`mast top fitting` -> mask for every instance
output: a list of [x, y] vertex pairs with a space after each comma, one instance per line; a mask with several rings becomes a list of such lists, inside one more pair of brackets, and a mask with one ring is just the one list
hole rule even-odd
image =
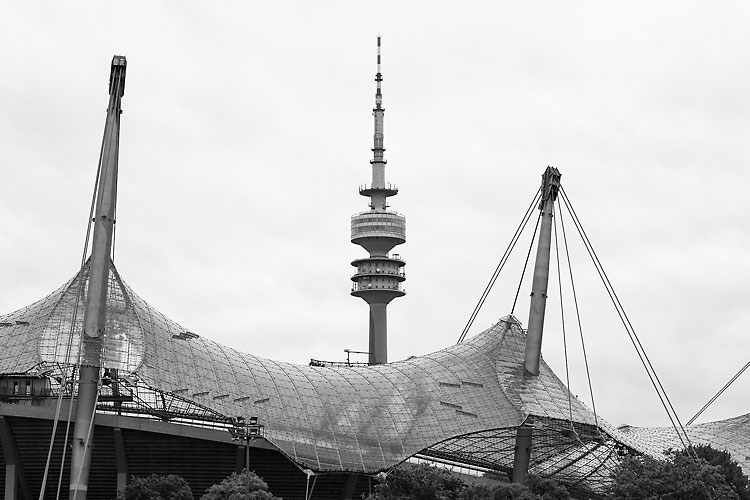
[[555, 201], [559, 192], [560, 186], [561, 173], [554, 167], [548, 166], [542, 176], [542, 196], [540, 202], [539, 209], [542, 211], [547, 200]]

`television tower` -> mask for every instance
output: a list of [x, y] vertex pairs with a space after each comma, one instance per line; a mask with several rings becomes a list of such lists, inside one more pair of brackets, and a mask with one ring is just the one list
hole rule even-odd
[[373, 158], [370, 162], [372, 170], [372, 184], [359, 187], [359, 194], [370, 198], [369, 210], [355, 214], [351, 219], [351, 241], [369, 252], [369, 258], [357, 259], [350, 264], [356, 268], [355, 274], [351, 277], [353, 284], [351, 294], [366, 301], [369, 306], [369, 364], [387, 364], [387, 319], [386, 308], [390, 301], [405, 294], [401, 286], [405, 278], [404, 269], [405, 263], [398, 254], [388, 254], [394, 247], [405, 242], [406, 232], [406, 221], [404, 216], [388, 209], [387, 197], [395, 196], [398, 192], [397, 188], [385, 182], [385, 170], [383, 125], [384, 109], [382, 105], [381, 83], [383, 79], [380, 66], [381, 60], [381, 37], [377, 37], [377, 61], [375, 106], [373, 110], [374, 122], [374, 133]]

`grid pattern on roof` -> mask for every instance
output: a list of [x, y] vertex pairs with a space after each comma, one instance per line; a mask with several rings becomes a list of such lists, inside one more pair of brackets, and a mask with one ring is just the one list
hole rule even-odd
[[[622, 455], [628, 453], [628, 449], [607, 435], [598, 433], [595, 427], [585, 424], [546, 418], [536, 418], [533, 425], [533, 442], [531, 450], [530, 473], [554, 478], [572, 488], [601, 493], [611, 481], [611, 473], [617, 465]], [[468, 464], [480, 468], [504, 472], [512, 476], [516, 439], [516, 428], [486, 430], [449, 439], [420, 452], [421, 456]]]
[[344, 369], [302, 366], [268, 360], [234, 350], [198, 336], [181, 339], [173, 334], [182, 329], [132, 294], [134, 304], [145, 330], [152, 333], [156, 353], [147, 346], [145, 360], [138, 374], [148, 384], [169, 391], [189, 390], [186, 396], [225, 415], [257, 416], [264, 423], [267, 437], [293, 460], [316, 470], [344, 470], [373, 472], [391, 467], [428, 446], [447, 437], [500, 424], [516, 426], [525, 418], [505, 397], [495, 373], [494, 360], [485, 354], [487, 339], [494, 337], [494, 331], [479, 339], [426, 356], [386, 365], [355, 369]]
[[[143, 358], [144, 336], [138, 317], [134, 313], [129, 294], [125, 293], [122, 282], [115, 268], [111, 264], [109, 273], [105, 331], [102, 341], [101, 353], [102, 359], [83, 359], [84, 364], [95, 366], [102, 366], [131, 373], [137, 370]], [[78, 364], [79, 348], [83, 324], [89, 269], [88, 265], [76, 276], [70, 280], [62, 292], [56, 296], [56, 302], [41, 331], [39, 342], [39, 357], [42, 362], [64, 364]], [[83, 276], [83, 287], [81, 288], [80, 276]]]
[[[692, 444], [708, 444], [717, 449], [728, 451], [742, 468], [745, 474], [750, 474], [750, 413], [736, 417], [719, 421], [691, 425], [685, 428]], [[633, 440], [642, 449], [654, 456], [662, 456], [663, 452], [669, 448], [676, 449], [682, 448], [681, 441], [672, 427], [658, 427], [652, 428], [624, 426], [618, 428], [622, 435]]]
[[[129, 288], [112, 265], [110, 270], [106, 330], [103, 341], [102, 368], [134, 376], [150, 390], [133, 394], [134, 406], [140, 401], [158, 417], [178, 421], [210, 420], [214, 425], [234, 416], [256, 416], [265, 427], [265, 437], [296, 463], [317, 471], [375, 472], [389, 468], [417, 454], [499, 470], [511, 468], [515, 429], [525, 421], [533, 421], [536, 436], [531, 469], [593, 491], [600, 489], [619, 453], [629, 449], [655, 454], [677, 442], [669, 429], [614, 429], [600, 419], [598, 429], [591, 411], [575, 398], [542, 360], [539, 377], [530, 377], [522, 368], [525, 335], [518, 321], [509, 316], [467, 341], [427, 355], [393, 363], [353, 369], [303, 366], [264, 359], [223, 346], [184, 328], [150, 306]], [[71, 363], [75, 363], [82, 325], [85, 289], [80, 294], [78, 275], [57, 291], [21, 310], [0, 317], [0, 374], [25, 373], [44, 365], [63, 365], [72, 330]], [[730, 450], [748, 471], [749, 425], [747, 416], [727, 421], [692, 426], [689, 431], [696, 440]], [[80, 274], [86, 282], [88, 267]]]

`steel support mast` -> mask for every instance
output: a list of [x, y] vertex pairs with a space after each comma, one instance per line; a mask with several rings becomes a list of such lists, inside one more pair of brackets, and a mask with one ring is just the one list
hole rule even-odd
[[79, 366], [79, 376], [70, 475], [70, 500], [86, 500], [91, 460], [94, 422], [102, 362], [102, 351], [106, 320], [106, 306], [117, 193], [117, 186], [121, 101], [124, 91], [127, 60], [122, 56], [113, 56], [109, 85], [109, 103], [99, 166], [99, 182], [93, 222], [94, 226], [88, 285], [85, 301], [85, 307]]
[[[539, 371], [549, 275], [551, 241], [554, 206], [559, 190], [561, 174], [556, 168], [548, 166], [542, 176], [541, 197], [539, 208], [541, 212], [541, 224], [533, 277], [530, 309], [524, 359], [524, 369], [527, 376], [535, 377], [539, 375]], [[533, 442], [533, 421], [530, 416], [517, 429], [512, 479], [513, 483], [525, 483], [528, 472]]]
[[539, 375], [539, 369], [549, 275], [551, 238], [554, 204], [559, 191], [561, 174], [556, 168], [548, 166], [542, 177], [542, 196], [539, 207], [541, 211], [541, 224], [533, 277], [528, 327], [525, 348], [524, 365], [525, 371], [534, 376]]

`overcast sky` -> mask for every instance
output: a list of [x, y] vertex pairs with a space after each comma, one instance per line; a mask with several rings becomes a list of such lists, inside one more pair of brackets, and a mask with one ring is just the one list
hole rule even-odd
[[[750, 216], [748, 212], [750, 112], [750, 8], [747, 2], [259, 2], [148, 2], [4, 2], [0, 4], [0, 312], [8, 313], [50, 293], [76, 272], [81, 254], [105, 116], [111, 55], [127, 55], [128, 67], [122, 118], [116, 264], [123, 278], [144, 300], [193, 332], [246, 352], [295, 363], [345, 359], [344, 349], [367, 350], [367, 305], [350, 294], [351, 261], [367, 253], [349, 242], [350, 216], [368, 207], [356, 188], [370, 179], [376, 36], [382, 34], [387, 180], [401, 188], [390, 206], [407, 217], [407, 243], [395, 249], [407, 260], [406, 296], [389, 305], [389, 359], [393, 361], [454, 345], [549, 164], [559, 168], [565, 188], [682, 420], [687, 421], [750, 357]], [[571, 251], [597, 408], [613, 424], [668, 425], [668, 421], [581, 245], [571, 240]], [[471, 330], [474, 335], [510, 312], [529, 238], [527, 232]], [[565, 379], [557, 281], [552, 279], [543, 350], [545, 360]], [[744, 375], [699, 421], [727, 418], [748, 412], [749, 373]], [[588, 401], [580, 344], [570, 339], [572, 391]], [[514, 315], [527, 324], [530, 283], [526, 283]], [[568, 335], [577, 335], [574, 322], [567, 324]]]

